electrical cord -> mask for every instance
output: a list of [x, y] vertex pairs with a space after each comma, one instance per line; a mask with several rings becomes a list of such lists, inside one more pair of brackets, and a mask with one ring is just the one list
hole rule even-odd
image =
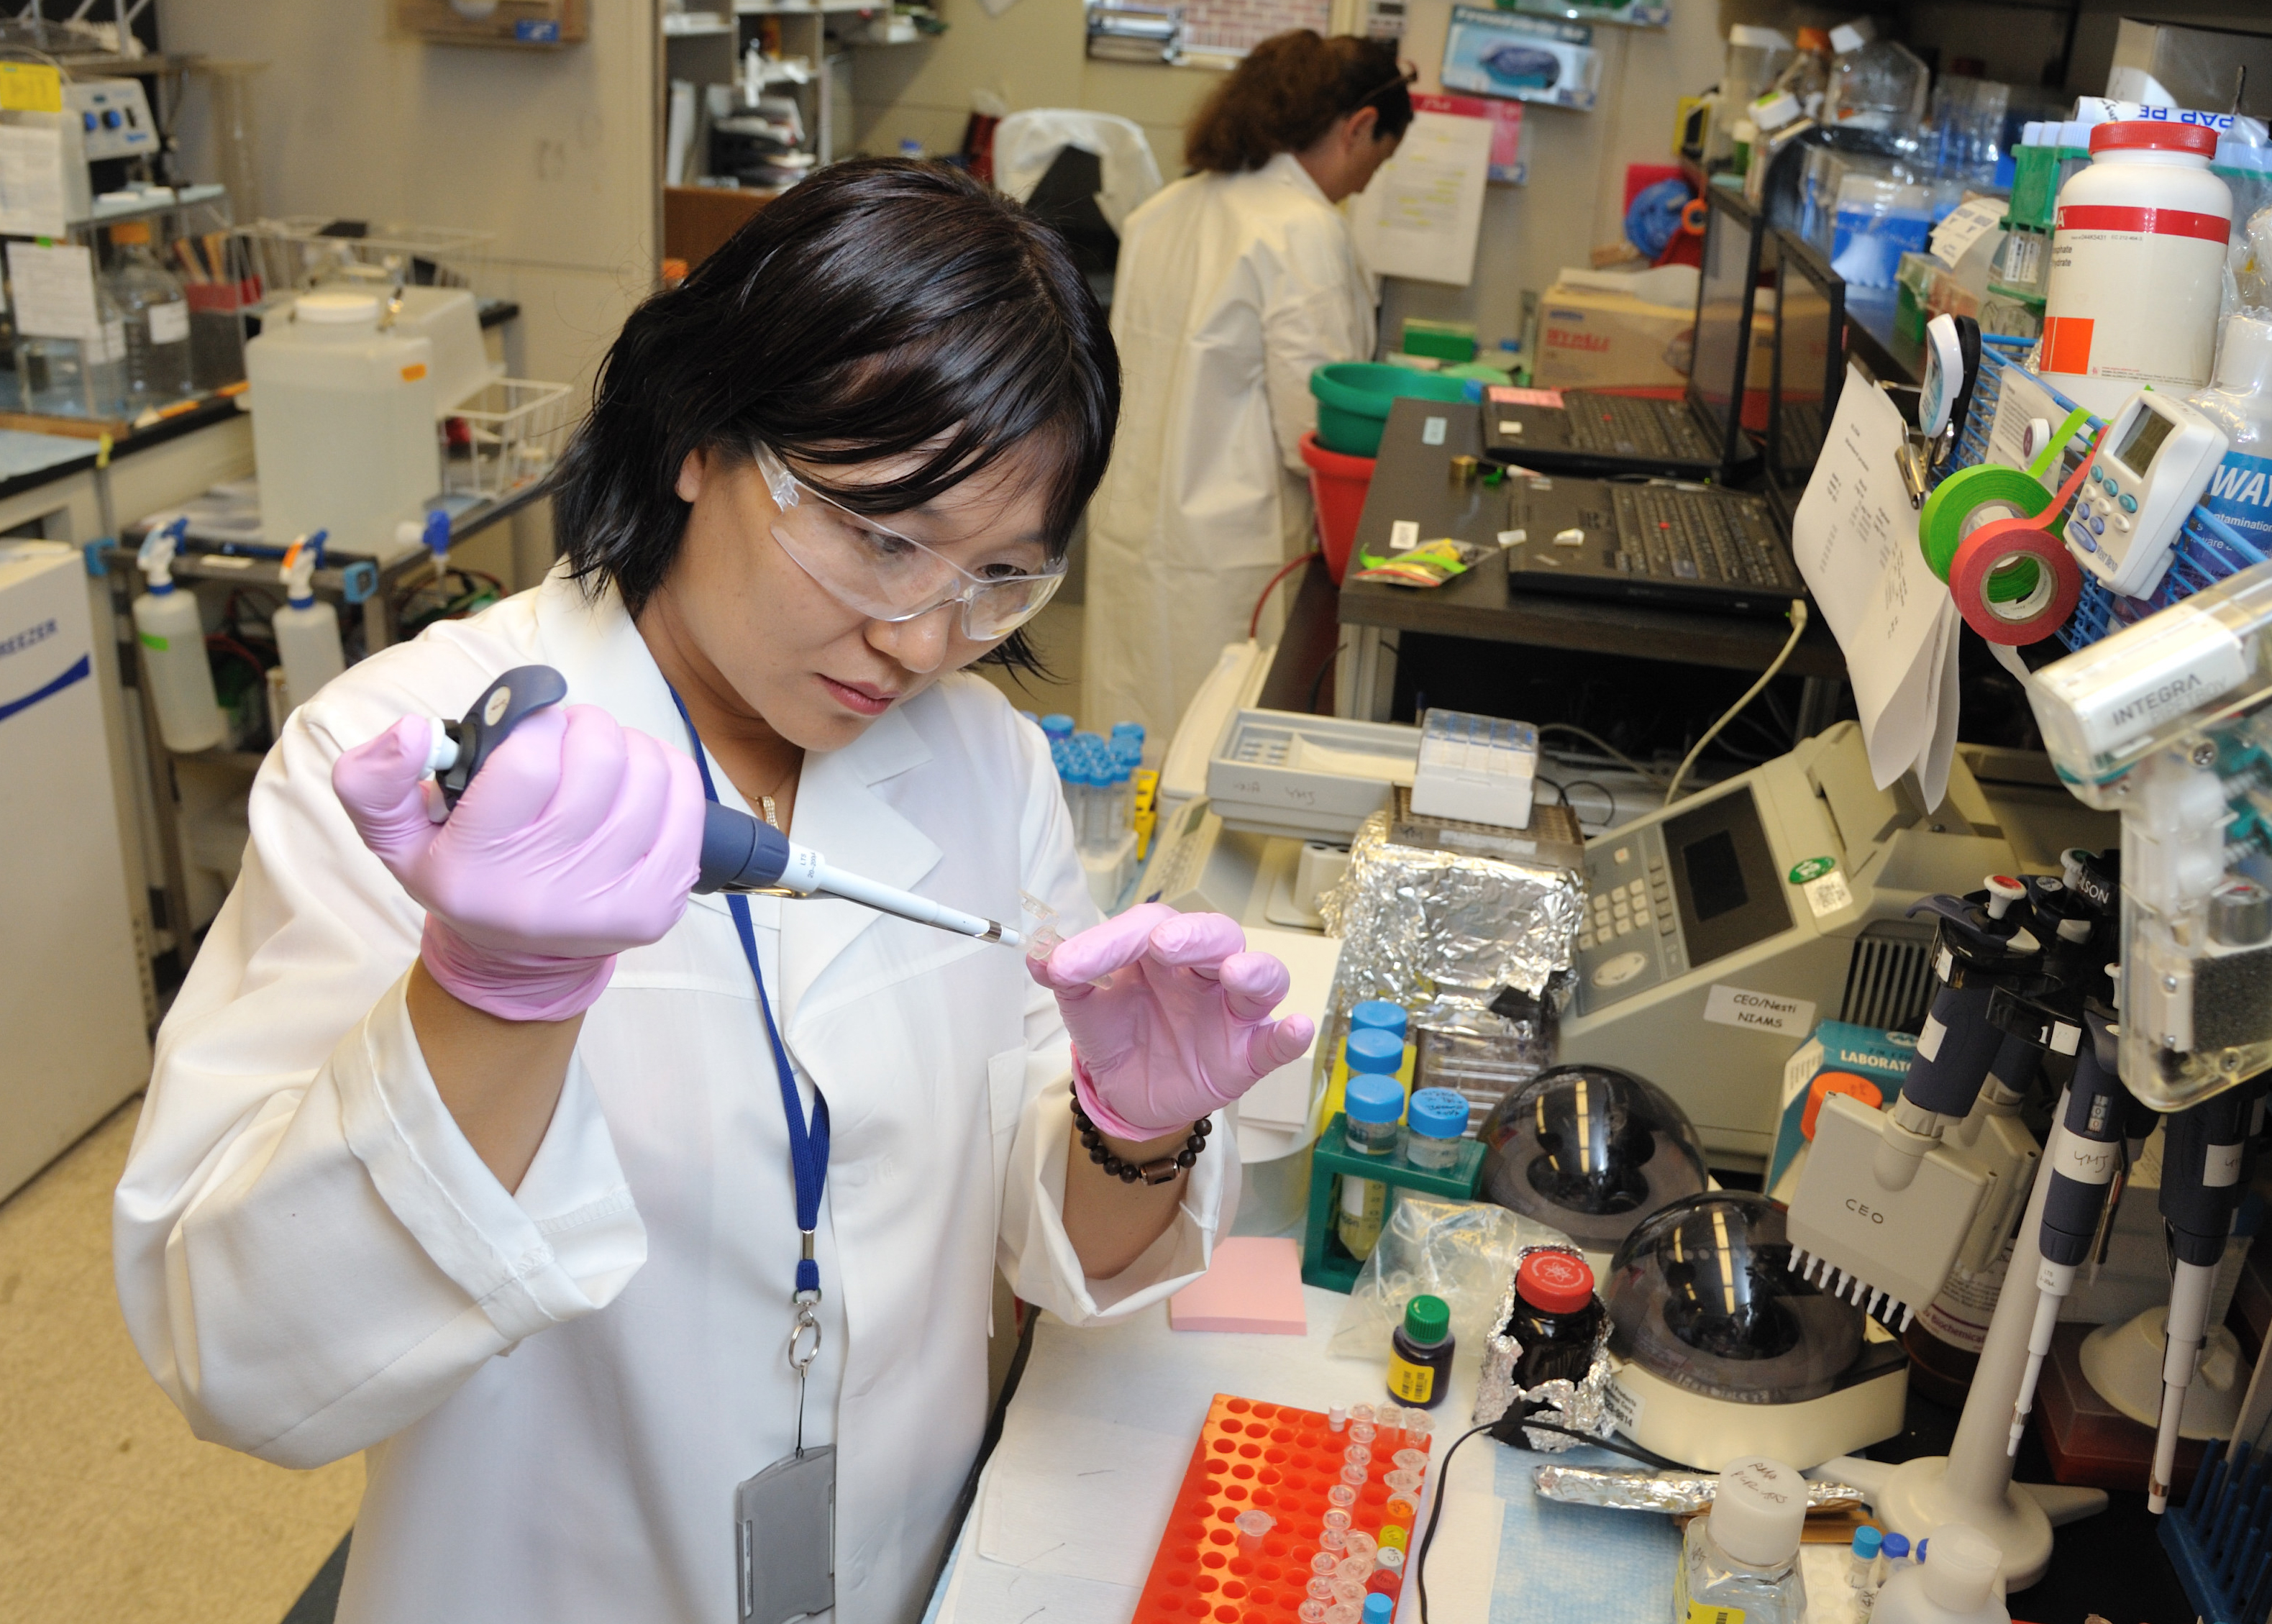
[[1491, 1433], [1502, 1442], [1516, 1448], [1522, 1430], [1537, 1430], [1571, 1438], [1586, 1445], [1630, 1458], [1656, 1470], [1685, 1470], [1681, 1464], [1640, 1447], [1533, 1418], [1525, 1418], [1511, 1412], [1497, 1421], [1475, 1426], [1454, 1440], [1434, 1466], [1435, 1480], [1429, 1516], [1411, 1562], [1418, 1593], [1418, 1624], [1427, 1624], [1428, 1608], [1425, 1563], [1441, 1516], [1452, 1456], [1462, 1444], [1479, 1433]]
[[1804, 598], [1793, 598], [1790, 608], [1791, 632], [1778, 655], [1755, 682], [1696, 743], [1674, 774], [1664, 797], [1663, 805], [1670, 806], [1677, 800], [1683, 781], [1710, 742], [1765, 689], [1790, 657], [1808, 623], [1808, 610]]
[[1256, 638], [1261, 615], [1270, 595], [1287, 577], [1315, 558], [1321, 557], [1321, 550], [1313, 548], [1284, 565], [1271, 579], [1257, 599], [1251, 614], [1247, 635], [1250, 640]]
[[1569, 734], [1590, 744], [1611, 760], [1648, 782], [1663, 782], [1663, 773], [1642, 765], [1586, 729], [1567, 723], [1540, 724], [1536, 730], [1542, 736], [1551, 733]]

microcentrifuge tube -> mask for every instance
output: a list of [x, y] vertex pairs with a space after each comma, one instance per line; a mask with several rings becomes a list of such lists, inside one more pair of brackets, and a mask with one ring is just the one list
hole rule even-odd
[[1274, 1525], [1275, 1519], [1267, 1513], [1258, 1510], [1250, 1510], [1239, 1515], [1235, 1520], [1237, 1546], [1243, 1551], [1251, 1553], [1261, 1550], [1266, 1537]]
[[1362, 1586], [1369, 1577], [1373, 1568], [1371, 1553], [1364, 1556], [1350, 1555], [1340, 1563], [1335, 1573], [1336, 1593], [1340, 1595], [1339, 1585], [1344, 1582]]
[[1362, 1421], [1356, 1421], [1351, 1424], [1349, 1429], [1349, 1438], [1356, 1442], [1368, 1444], [1372, 1441], [1376, 1434], [1376, 1429], [1372, 1424]]
[[1334, 1583], [1334, 1595], [1339, 1601], [1361, 1607], [1364, 1592], [1364, 1584], [1358, 1580], [1341, 1577], [1337, 1575]]
[[1409, 1499], [1392, 1496], [1383, 1510], [1386, 1522], [1410, 1528], [1416, 1516], [1416, 1507]]
[[1406, 1561], [1406, 1553], [1401, 1548], [1383, 1545], [1379, 1550], [1376, 1556], [1376, 1565], [1379, 1571], [1401, 1575]]
[[1299, 1608], [1297, 1616], [1303, 1624], [1323, 1624], [1327, 1616], [1328, 1608], [1323, 1600], [1312, 1598], [1304, 1601]]
[[1379, 1548], [1379, 1543], [1371, 1534], [1353, 1529], [1347, 1537], [1346, 1550], [1349, 1558], [1370, 1559]]
[[1332, 1553], [1338, 1561], [1345, 1549], [1347, 1537], [1344, 1530], [1328, 1527], [1321, 1530], [1318, 1540], [1320, 1549], [1319, 1554]]
[[1311, 1563], [1314, 1575], [1329, 1577], [1341, 1559], [1337, 1554], [1321, 1551], [1312, 1556]]
[[1329, 1430], [1337, 1433], [1342, 1431], [1347, 1423], [1349, 1412], [1344, 1406], [1332, 1406], [1327, 1412], [1327, 1422]]
[[[1388, 1472], [1384, 1480], [1386, 1486], [1394, 1493], [1416, 1493], [1421, 1486], [1420, 1474], [1415, 1472], [1400, 1470]], [[1344, 1475], [1349, 1471], [1353, 1469], [1344, 1468]]]
[[1326, 1613], [1326, 1624], [1362, 1624], [1362, 1616], [1360, 1609], [1356, 1604], [1344, 1601], [1338, 1601]]
[[1334, 1599], [1334, 1581], [1329, 1574], [1314, 1575], [1308, 1583], [1305, 1592], [1312, 1598], [1329, 1602]]
[[1367, 1402], [1352, 1406], [1349, 1413], [1353, 1420], [1369, 1423], [1375, 1421], [1377, 1412], [1374, 1406]]
[[1402, 1471], [1424, 1473], [1428, 1463], [1428, 1456], [1424, 1452], [1411, 1448], [1397, 1450], [1392, 1458], [1396, 1468]]
[[1431, 1430], [1431, 1424], [1425, 1411], [1415, 1409], [1407, 1412], [1404, 1426], [1408, 1438], [1416, 1444], [1424, 1443]]
[[1365, 1481], [1368, 1474], [1366, 1466], [1359, 1464], [1345, 1464], [1340, 1474], [1342, 1483], [1353, 1487], [1361, 1486]]
[[1344, 1450], [1344, 1460], [1347, 1464], [1362, 1466], [1370, 1463], [1373, 1454], [1366, 1444], [1359, 1442], [1351, 1444]]
[[1403, 1550], [1409, 1543], [1409, 1530], [1404, 1526], [1391, 1521], [1384, 1525], [1379, 1535], [1379, 1549], [1384, 1550], [1392, 1549]]
[[1384, 1427], [1399, 1427], [1403, 1425], [1404, 1412], [1396, 1404], [1386, 1404], [1379, 1408], [1376, 1418], [1378, 1424]]
[[1325, 1528], [1345, 1533], [1349, 1530], [1351, 1523], [1351, 1515], [1347, 1510], [1336, 1508], [1327, 1510], [1323, 1515], [1322, 1523]]
[[1354, 1504], [1356, 1497], [1355, 1489], [1345, 1483], [1336, 1483], [1328, 1490], [1327, 1496], [1330, 1502], [1336, 1507], [1346, 1508]]

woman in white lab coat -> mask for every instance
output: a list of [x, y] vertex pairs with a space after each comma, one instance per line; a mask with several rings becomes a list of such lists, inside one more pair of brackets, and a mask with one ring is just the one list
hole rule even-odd
[[1124, 227], [1110, 318], [1126, 380], [1120, 430], [1110, 468], [1089, 515], [1083, 707], [1092, 723], [1135, 719], [1164, 737], [1228, 643], [1244, 638], [1255, 600], [1279, 567], [1311, 545], [1312, 505], [1298, 441], [1316, 423], [1309, 376], [1321, 363], [1371, 358], [1375, 342], [1374, 295], [1336, 205], [1363, 189], [1393, 153], [1413, 116], [1406, 71], [1385, 43], [1298, 30], [1263, 41], [1211, 96], [1188, 129], [1185, 153], [1194, 172], [1140, 206]]
[[[245, 866], [169, 1016], [115, 1214], [119, 1291], [139, 1351], [199, 1435], [295, 1467], [366, 1450], [369, 1473], [340, 1614], [347, 1621], [736, 1620], [739, 1598], [820, 1581], [843, 1624], [916, 1617], [984, 1423], [990, 1276], [1077, 1324], [1134, 1311], [1196, 1276], [1233, 1213], [1238, 1164], [1213, 1111], [1307, 1043], [1308, 1022], [1268, 1021], [1285, 973], [1219, 918], [1146, 910], [1077, 934], [1046, 963], [834, 901], [687, 897], [706, 793], [774, 820], [841, 869], [1002, 917], [1031, 892], [1073, 933], [1095, 918], [1043, 739], [964, 665], [1018, 655], [1014, 628], [1047, 598], [1110, 441], [1117, 384], [1101, 313], [1054, 237], [951, 171], [893, 162], [838, 165], [796, 189], [624, 327], [556, 491], [565, 561], [539, 588], [362, 662], [295, 713], [254, 785]], [[534, 663], [562, 672], [572, 704], [522, 722], [437, 827], [426, 718], [460, 716], [501, 672]], [[736, 1486], [789, 1456], [833, 1443], [835, 1540], [783, 1538], [778, 1501], [736, 1541]], [[811, 1456], [791, 1474], [796, 1509], [826, 1508]], [[784, 1349], [815, 1349], [803, 1391]]]

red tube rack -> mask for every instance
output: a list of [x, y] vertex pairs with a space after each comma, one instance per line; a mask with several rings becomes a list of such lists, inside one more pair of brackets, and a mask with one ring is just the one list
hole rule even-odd
[[[1297, 1624], [1333, 1486], [1340, 1483], [1349, 1433], [1331, 1431], [1325, 1414], [1219, 1394], [1214, 1397], [1132, 1617], [1133, 1624]], [[1379, 1538], [1392, 1494], [1384, 1481], [1397, 1450], [1430, 1445], [1399, 1427], [1377, 1427], [1365, 1479], [1349, 1508], [1352, 1528]], [[1242, 1512], [1264, 1511], [1276, 1519], [1257, 1551], [1242, 1551], [1234, 1523]]]

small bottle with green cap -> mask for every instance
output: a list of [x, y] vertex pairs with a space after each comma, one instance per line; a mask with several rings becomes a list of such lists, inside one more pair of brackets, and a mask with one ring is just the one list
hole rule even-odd
[[[1394, 1076], [1359, 1069], [1352, 1074], [1344, 1096], [1344, 1144], [1352, 1152], [1388, 1160], [1397, 1149], [1405, 1102], [1402, 1088]], [[1386, 1215], [1387, 1187], [1379, 1180], [1342, 1175], [1336, 1231], [1345, 1250], [1360, 1261], [1368, 1256], [1378, 1241]], [[1369, 1042], [1394, 1046], [1394, 1041], [1379, 1033], [1359, 1033], [1349, 1041], [1352, 1065], [1358, 1059], [1360, 1044]]]
[[1448, 1390], [1450, 1366], [1456, 1343], [1450, 1328], [1448, 1306], [1441, 1298], [1417, 1293], [1407, 1304], [1402, 1324], [1394, 1331], [1387, 1375], [1387, 1390], [1401, 1402], [1428, 1410], [1440, 1403]]

